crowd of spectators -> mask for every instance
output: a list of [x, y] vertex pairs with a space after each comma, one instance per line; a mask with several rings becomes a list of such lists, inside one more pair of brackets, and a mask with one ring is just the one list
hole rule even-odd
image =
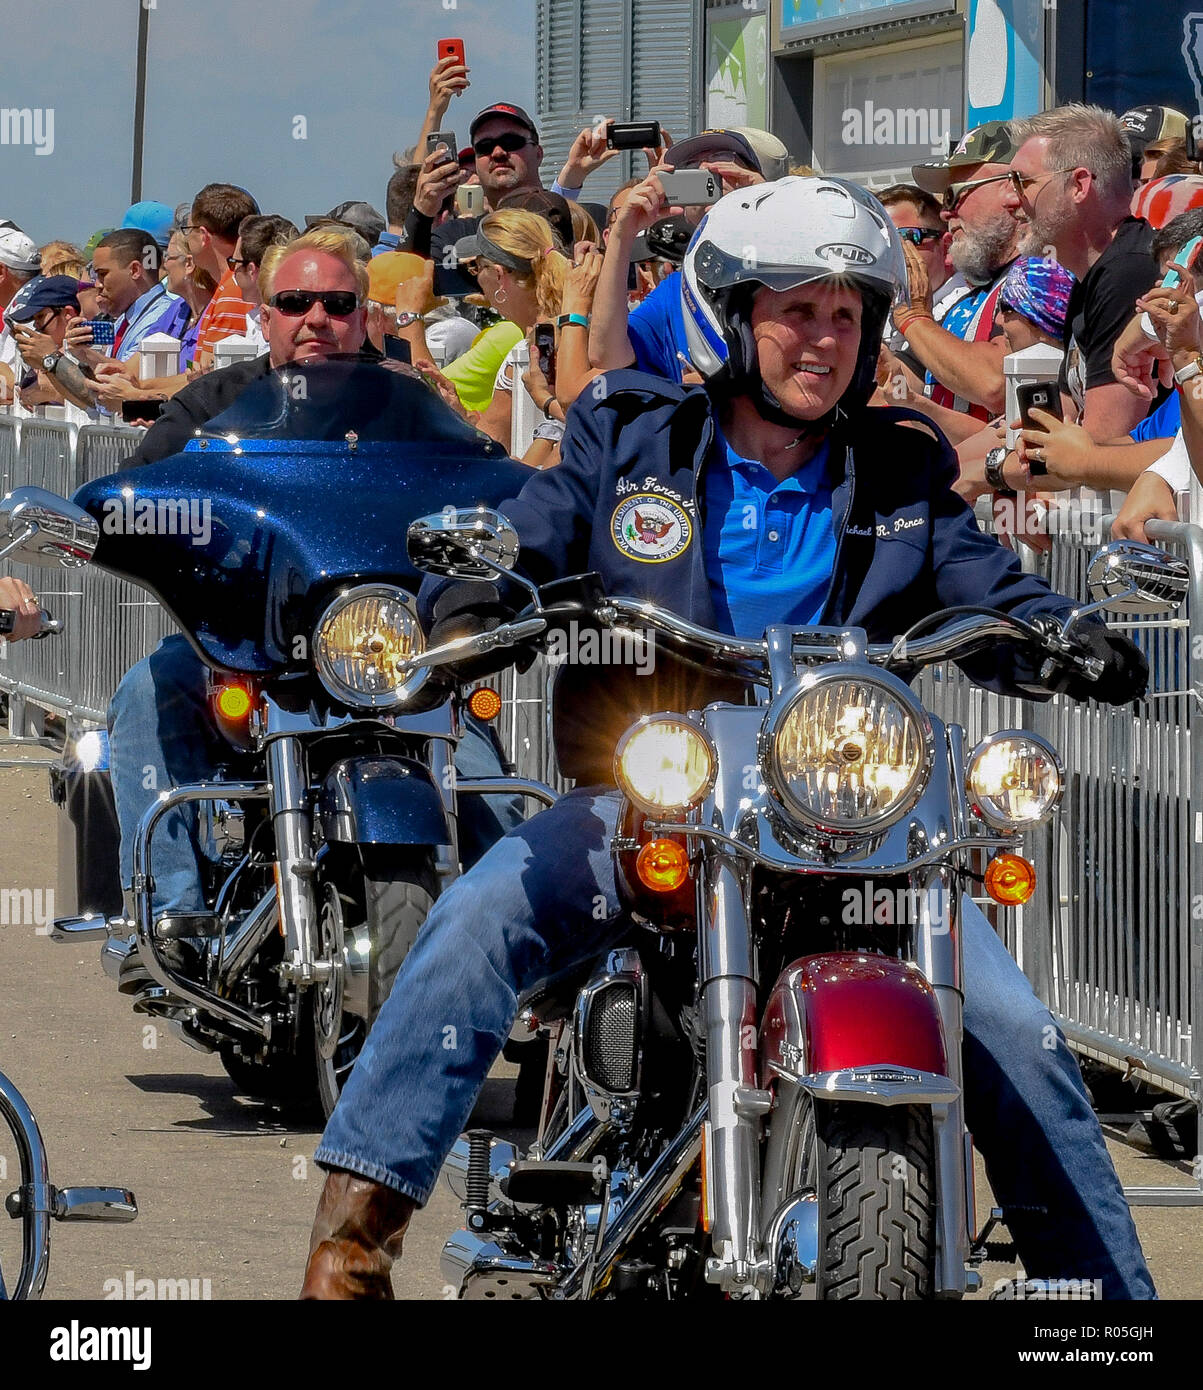
[[[960, 459], [958, 489], [967, 500], [1097, 498], [1099, 511], [1120, 506], [1119, 532], [1139, 536], [1148, 517], [1178, 515], [1194, 458], [1203, 463], [1203, 362], [1192, 268], [1176, 259], [1203, 230], [1203, 181], [1186, 115], [1156, 104], [1117, 114], [1077, 104], [971, 130], [948, 156], [914, 166], [909, 181], [876, 191], [903, 243], [910, 295], [895, 308], [879, 361], [877, 405], [906, 407], [945, 433]], [[475, 113], [464, 149], [449, 149], [440, 134], [449, 109], [469, 89], [468, 69], [447, 56], [429, 74], [429, 107], [414, 147], [395, 159], [381, 211], [359, 199], [304, 217], [305, 236], [328, 229], [363, 270], [363, 332], [354, 350], [381, 363], [408, 362], [448, 404], [490, 437], [512, 447], [515, 392], [527, 391], [539, 420], [525, 462], [554, 467], [568, 409], [599, 373], [630, 367], [688, 384], [695, 381], [682, 314], [680, 260], [705, 207], [670, 205], [660, 177], [673, 169], [708, 169], [728, 193], [781, 177], [812, 176], [771, 133], [749, 128], [707, 131], [644, 150], [649, 172], [624, 184], [605, 205], [582, 200], [588, 178], [615, 156], [602, 121], [579, 132], [554, 180], [545, 184], [544, 152], [535, 120], [515, 103], [496, 102]], [[38, 248], [16, 223], [0, 220], [0, 401], [13, 412], [61, 413], [74, 420], [153, 419], [191, 382], [234, 361], [274, 358], [265, 319], [283, 333], [289, 312], [264, 298], [264, 263], [303, 234], [288, 217], [262, 213], [250, 191], [213, 182], [176, 207], [148, 200], [130, 207], [119, 228], [101, 228], [83, 248], [59, 240]], [[1038, 347], [1062, 409], [1019, 418], [1007, 391], [1006, 358]], [[278, 289], [319, 339], [334, 309], [283, 285]], [[1022, 525], [1014, 540], [1040, 544]], [[1179, 285], [1160, 284], [1172, 266]]]

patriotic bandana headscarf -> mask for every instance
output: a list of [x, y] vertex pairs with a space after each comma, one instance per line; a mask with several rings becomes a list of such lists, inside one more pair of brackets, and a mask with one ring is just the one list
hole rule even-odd
[[1072, 273], [1057, 262], [1034, 257], [1021, 258], [1012, 264], [1002, 286], [1000, 303], [1025, 317], [1044, 333], [1058, 340], [1063, 340], [1070, 295], [1076, 281]]

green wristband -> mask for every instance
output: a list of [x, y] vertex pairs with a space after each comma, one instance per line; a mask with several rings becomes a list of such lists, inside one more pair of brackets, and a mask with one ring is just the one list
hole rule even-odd
[[567, 325], [574, 324], [582, 327], [588, 329], [590, 325], [590, 317], [576, 313], [560, 314], [556, 320], [557, 327], [562, 328]]

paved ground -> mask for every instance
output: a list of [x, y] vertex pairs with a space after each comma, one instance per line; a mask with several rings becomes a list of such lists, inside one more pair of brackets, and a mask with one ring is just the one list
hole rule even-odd
[[[58, 1183], [119, 1182], [136, 1191], [141, 1215], [133, 1226], [56, 1226], [47, 1298], [93, 1299], [111, 1296], [139, 1278], [196, 1280], [214, 1299], [291, 1298], [298, 1286], [321, 1177], [311, 1160], [319, 1128], [286, 1123], [278, 1112], [238, 1097], [216, 1057], [195, 1051], [133, 1012], [99, 967], [99, 943], [56, 946], [29, 924], [0, 925], [0, 1068], [18, 1084], [39, 1120], [50, 1154], [52, 1180]], [[48, 804], [46, 771], [36, 766], [0, 770], [0, 887], [55, 888], [56, 811]], [[1203, 1298], [1203, 1208], [1140, 1208], [1134, 1214], [1163, 1299]], [[437, 1258], [445, 1235], [458, 1221], [458, 1205], [443, 1186], [415, 1223], [395, 1286], [400, 1297], [435, 1299], [445, 1296]], [[1116, 1141], [1111, 1145], [1122, 1177], [1128, 1184], [1186, 1184], [1190, 1175]], [[504, 1066], [486, 1086], [476, 1122], [501, 1129], [510, 1121], [511, 1089]], [[17, 1269], [18, 1227], [0, 1220], [0, 1262], [9, 1272]], [[0, 1135], [0, 1192], [15, 1186], [16, 1172], [11, 1140]], [[988, 1265], [983, 1271], [986, 1288], [1009, 1271]], [[979, 1184], [979, 1211], [989, 1209], [990, 1195], [983, 1179]], [[0, 756], [42, 757], [38, 751], [25, 755], [0, 742]]]

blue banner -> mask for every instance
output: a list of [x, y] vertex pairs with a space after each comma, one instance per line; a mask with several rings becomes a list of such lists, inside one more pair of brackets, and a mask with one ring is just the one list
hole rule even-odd
[[1191, 115], [1203, 111], [1203, 0], [1108, 0], [1104, 5], [1095, 0], [1086, 11], [1085, 99], [1119, 112], [1137, 106], [1151, 104], [1167, 105]]
[[965, 65], [967, 108], [966, 130], [988, 121], [1028, 117], [1042, 109], [1042, 76], [1046, 6], [1043, 0], [971, 0]]

